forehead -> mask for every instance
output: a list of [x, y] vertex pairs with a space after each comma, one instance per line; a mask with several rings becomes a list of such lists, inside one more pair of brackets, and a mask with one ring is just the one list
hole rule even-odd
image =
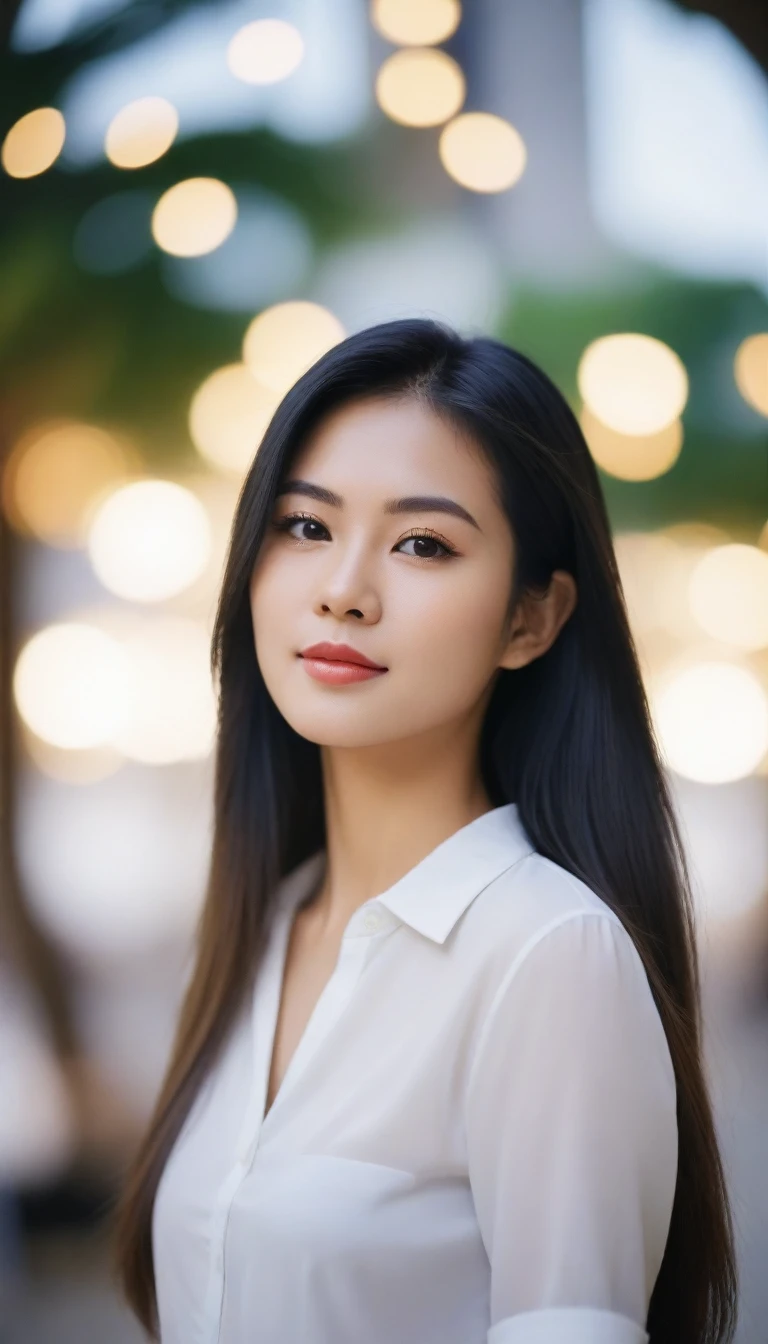
[[391, 493], [395, 484], [402, 494], [408, 485], [472, 490], [476, 500], [486, 495], [490, 487], [491, 474], [489, 466], [468, 434], [414, 397], [394, 397], [376, 396], [349, 402], [327, 414], [308, 436], [301, 448], [293, 465], [302, 469], [302, 474], [325, 472], [334, 478], [322, 482], [340, 490], [381, 486], [383, 492]]

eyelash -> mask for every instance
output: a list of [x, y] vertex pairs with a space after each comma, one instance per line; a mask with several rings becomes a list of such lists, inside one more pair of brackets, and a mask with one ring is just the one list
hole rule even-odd
[[[426, 563], [433, 563], [454, 557], [458, 553], [442, 536], [430, 529], [423, 530], [414, 530], [399, 540], [398, 545], [414, 537], [432, 540], [444, 548], [447, 554], [435, 556], [411, 556]], [[314, 522], [321, 527], [326, 527], [321, 521], [306, 513], [299, 512], [287, 515], [273, 523], [273, 527], [279, 532], [287, 532], [291, 525], [297, 521]], [[297, 545], [301, 546], [310, 544], [313, 539], [299, 538], [293, 538]]]

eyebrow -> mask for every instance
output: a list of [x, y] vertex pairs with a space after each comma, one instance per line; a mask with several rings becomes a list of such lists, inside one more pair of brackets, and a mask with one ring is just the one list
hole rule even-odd
[[[473, 516], [463, 506], [447, 497], [417, 495], [394, 499], [389, 499], [384, 502], [384, 513], [392, 515], [396, 515], [415, 512], [432, 512], [449, 514], [467, 522], [481, 532], [479, 525]], [[300, 494], [336, 508], [344, 508], [344, 501], [341, 496], [326, 488], [311, 482], [299, 479], [287, 480], [277, 491], [277, 497], [287, 494]]]

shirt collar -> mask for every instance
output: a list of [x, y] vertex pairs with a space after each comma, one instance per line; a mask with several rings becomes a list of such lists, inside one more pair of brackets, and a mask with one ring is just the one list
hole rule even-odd
[[[480, 892], [505, 871], [534, 850], [514, 802], [493, 808], [462, 827], [442, 842], [388, 889], [375, 898], [398, 919], [437, 943], [442, 944], [460, 917]], [[287, 877], [285, 895], [293, 906], [312, 890], [324, 867], [326, 853], [323, 849], [315, 852]]]

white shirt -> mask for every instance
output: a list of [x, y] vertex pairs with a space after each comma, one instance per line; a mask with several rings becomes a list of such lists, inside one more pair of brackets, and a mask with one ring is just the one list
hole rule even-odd
[[383, 893], [361, 905], [347, 923], [337, 960], [266, 1118], [262, 1117], [292, 912], [322, 878], [326, 852], [320, 849], [280, 882], [278, 913], [253, 997], [192, 1109], [161, 1177], [153, 1217], [154, 1258], [162, 1344], [647, 1344], [646, 1315], [669, 1229], [677, 1169], [676, 1087], [666, 1038], [641, 960], [621, 921], [590, 888], [532, 849], [515, 805], [507, 803], [458, 830]]

